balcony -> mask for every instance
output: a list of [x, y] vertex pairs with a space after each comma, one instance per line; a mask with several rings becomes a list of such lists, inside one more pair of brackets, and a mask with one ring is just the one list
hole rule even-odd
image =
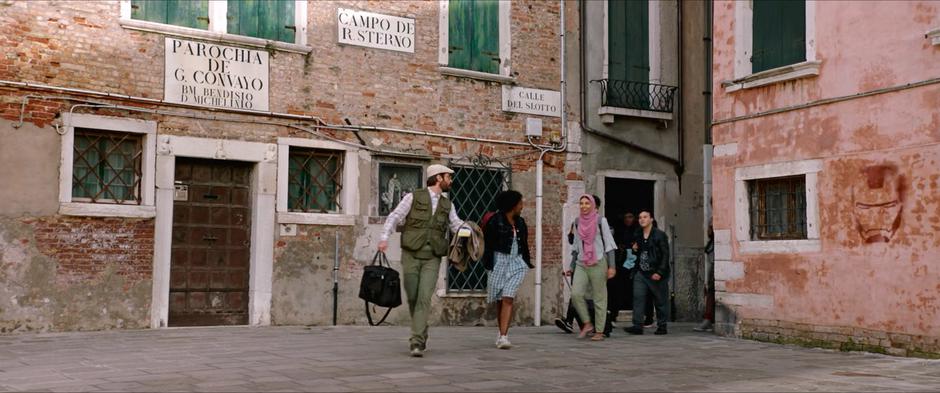
[[614, 122], [614, 116], [626, 116], [647, 118], [663, 120], [672, 120], [674, 96], [678, 87], [644, 82], [608, 79], [592, 80], [591, 82], [601, 83], [602, 99], [602, 105], [598, 112], [603, 122], [609, 124]]

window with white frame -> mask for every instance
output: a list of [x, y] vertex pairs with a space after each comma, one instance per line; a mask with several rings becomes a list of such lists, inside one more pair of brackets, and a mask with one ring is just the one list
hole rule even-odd
[[510, 50], [510, 21], [509, 14], [511, 5], [510, 1], [488, 0], [440, 0], [439, 62], [443, 72], [456, 75], [503, 81], [511, 80], [509, 64]]
[[66, 131], [62, 139], [59, 201], [61, 213], [69, 215], [147, 217], [154, 217], [154, 178], [156, 122], [82, 114], [66, 114], [63, 118]]
[[[204, 34], [209, 32], [233, 37], [237, 36], [248, 37], [260, 40], [291, 44], [306, 45], [306, 0], [121, 0], [121, 13], [122, 19], [133, 21], [150, 22], [153, 26], [130, 26], [135, 28], [154, 27], [159, 30], [161, 25], [182, 27], [194, 36], [198, 38], [214, 38]], [[171, 32], [183, 33], [174, 29], [166, 29]]]
[[670, 5], [674, 2], [639, 0], [633, 1], [608, 0], [594, 4], [604, 7], [603, 13], [604, 66], [602, 79], [591, 81], [599, 83], [602, 91], [602, 106], [599, 111], [604, 123], [613, 123], [613, 115], [646, 117], [668, 120], [672, 118], [673, 104], [676, 87], [664, 84], [662, 61], [663, 45], [661, 27], [665, 10], [674, 10]]
[[819, 220], [817, 185], [818, 174], [822, 169], [822, 160], [808, 160], [738, 168], [735, 173], [735, 201], [736, 235], [741, 253], [809, 252], [820, 251]]
[[357, 188], [358, 180], [358, 149], [335, 142], [296, 138], [279, 138], [277, 189], [277, 199], [278, 222], [285, 223], [338, 225], [354, 225], [359, 203]]
[[815, 39], [815, 16], [816, 2], [812, 0], [747, 0], [735, 2], [735, 50], [734, 81], [725, 81], [724, 86], [731, 91], [783, 81], [814, 76], [818, 75], [820, 62], [816, 60]]

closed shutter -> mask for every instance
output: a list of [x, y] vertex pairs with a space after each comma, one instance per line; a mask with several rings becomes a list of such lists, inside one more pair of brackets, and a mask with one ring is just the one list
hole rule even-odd
[[641, 109], [649, 107], [648, 86], [650, 70], [649, 59], [649, 2], [645, 0], [610, 0], [608, 12], [608, 105]]
[[805, 0], [754, 0], [753, 7], [753, 37], [752, 72], [757, 72], [805, 61], [805, 28], [806, 24], [805, 13]]
[[473, 22], [472, 15], [473, 6], [472, 1], [462, 0], [450, 0], [448, 7], [448, 67], [464, 69], [471, 69], [472, 38], [472, 26]]
[[295, 23], [294, 0], [229, 0], [227, 8], [227, 28], [228, 33], [284, 42], [295, 43]]
[[448, 48], [449, 52], [448, 66], [458, 68], [490, 73], [499, 73], [500, 58], [499, 53], [499, 0], [450, 0], [448, 11]]
[[208, 29], [208, 0], [132, 0], [131, 5], [132, 9], [131, 18], [134, 19], [186, 27], [201, 29]]

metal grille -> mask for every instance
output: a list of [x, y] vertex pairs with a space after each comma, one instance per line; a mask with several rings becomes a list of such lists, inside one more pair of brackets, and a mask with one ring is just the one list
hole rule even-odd
[[790, 177], [756, 180], [749, 182], [750, 211], [751, 227], [751, 240], [766, 240], [807, 239], [806, 216], [805, 176]]
[[[495, 202], [496, 195], [501, 191], [509, 189], [511, 182], [511, 171], [509, 167], [501, 162], [482, 155], [478, 155], [451, 162], [450, 166], [454, 171], [454, 186], [450, 193], [450, 197], [457, 208], [458, 215], [465, 220], [479, 222], [485, 213], [496, 209]], [[487, 284], [487, 272], [481, 263], [471, 263], [464, 272], [460, 272], [452, 266], [448, 268], [448, 293], [466, 293], [485, 292]]]
[[600, 82], [602, 91], [602, 105], [607, 106], [669, 113], [673, 112], [673, 100], [677, 87], [652, 83], [609, 79], [599, 79], [591, 82]]
[[75, 129], [74, 139], [72, 191], [73, 200], [97, 203], [132, 204], [141, 204], [142, 154], [142, 136], [138, 134], [81, 129]]
[[288, 207], [289, 211], [326, 213], [340, 211], [342, 207], [340, 199], [342, 187], [342, 175], [344, 156], [343, 151], [307, 149], [291, 147], [289, 155], [288, 184]]

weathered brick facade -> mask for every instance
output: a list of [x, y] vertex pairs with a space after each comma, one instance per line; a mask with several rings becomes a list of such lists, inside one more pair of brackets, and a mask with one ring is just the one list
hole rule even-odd
[[[271, 266], [267, 292], [254, 295], [252, 306], [265, 316], [252, 324], [329, 324], [331, 274], [334, 257], [333, 232], [340, 231], [340, 323], [363, 323], [362, 301], [355, 297], [363, 264], [369, 264], [383, 219], [377, 216], [374, 162], [393, 161], [379, 149], [419, 155], [408, 162], [423, 165], [479, 154], [503, 159], [512, 169], [512, 187], [526, 194], [526, 217], [534, 228], [535, 162], [539, 152], [524, 143], [526, 115], [501, 111], [502, 83], [441, 74], [438, 62], [439, 2], [307, 1], [307, 55], [273, 48], [250, 48], [269, 51], [270, 112], [284, 114], [240, 113], [164, 103], [164, 34], [131, 29], [120, 22], [121, 2], [18, 1], [0, 4], [0, 167], [0, 180], [6, 185], [0, 195], [0, 240], [3, 244], [0, 283], [6, 292], [0, 302], [0, 326], [6, 331], [96, 329], [118, 327], [160, 326], [159, 310], [152, 308], [159, 291], [161, 243], [161, 190], [172, 190], [172, 184], [160, 185], [178, 152], [184, 137], [202, 138], [226, 154], [206, 151], [206, 158], [239, 159], [231, 141], [243, 141], [267, 149], [283, 137], [322, 140], [326, 137], [358, 145], [359, 184], [347, 185], [359, 195], [352, 223], [319, 225], [315, 222], [298, 223], [298, 235], [279, 236], [282, 222], [276, 214], [251, 223], [264, 232], [258, 239], [276, 237], [268, 262]], [[58, 188], [62, 142], [56, 131], [65, 133], [64, 115], [71, 113], [156, 122], [156, 217], [85, 217], [62, 215]], [[559, 90], [559, 3], [539, 1], [512, 1], [510, 13], [511, 70], [517, 86]], [[556, 153], [545, 155], [543, 321], [556, 314], [561, 302], [561, 207], [567, 196], [564, 158]], [[336, 9], [341, 7], [416, 19], [414, 54], [336, 44]], [[486, 306], [480, 297], [445, 297], [434, 300], [437, 324], [483, 323]], [[66, 303], [76, 291], [105, 284], [115, 290], [94, 292], [63, 308], [7, 300], [31, 296], [39, 285], [49, 304]], [[276, 196], [266, 185], [267, 168], [281, 158], [263, 157], [256, 166], [259, 201], [273, 201]], [[520, 293], [518, 320], [532, 322], [532, 272]], [[41, 260], [48, 269], [41, 281], [11, 282]], [[559, 140], [563, 128], [558, 117], [543, 117], [546, 139]], [[343, 124], [401, 129], [353, 130], [324, 127], [324, 123]], [[392, 322], [408, 320], [404, 306], [393, 313]], [[235, 46], [242, 44], [183, 37], [188, 40]], [[89, 315], [100, 304], [111, 304], [105, 312]], [[75, 105], [92, 103], [122, 108], [95, 108]], [[481, 138], [498, 142], [480, 142], [468, 138]]]

